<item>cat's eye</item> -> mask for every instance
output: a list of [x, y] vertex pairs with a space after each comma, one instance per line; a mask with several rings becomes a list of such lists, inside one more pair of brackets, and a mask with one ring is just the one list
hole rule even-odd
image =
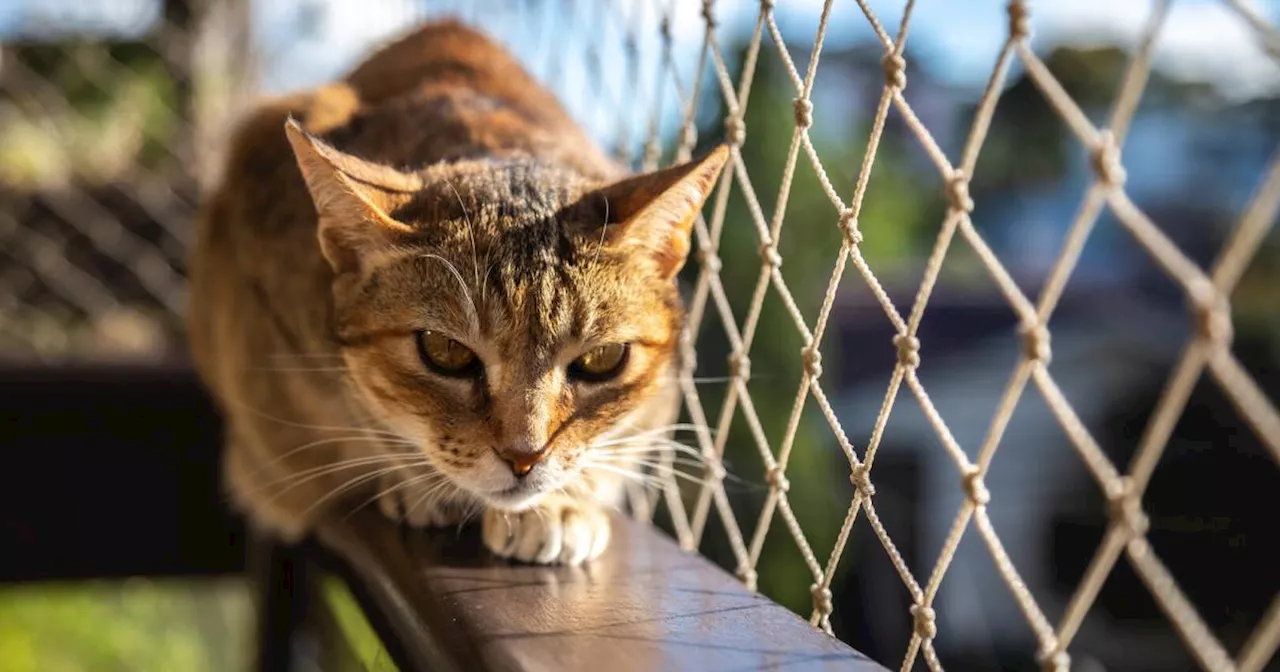
[[621, 372], [627, 361], [629, 354], [629, 344], [609, 344], [594, 348], [575, 360], [569, 367], [569, 374], [576, 379], [588, 382], [600, 382], [615, 377]]
[[455, 340], [436, 332], [428, 331], [419, 331], [416, 335], [418, 353], [427, 368], [440, 375], [456, 377], [470, 377], [479, 371], [479, 360], [475, 353]]

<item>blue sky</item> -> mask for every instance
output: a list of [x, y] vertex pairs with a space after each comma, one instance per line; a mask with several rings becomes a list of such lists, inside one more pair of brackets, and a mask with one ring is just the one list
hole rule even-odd
[[[506, 40], [518, 53], [534, 62], [534, 73], [550, 78], [567, 103], [597, 132], [608, 133], [617, 120], [600, 109], [626, 102], [639, 111], [652, 96], [657, 58], [642, 59], [640, 72], [629, 76], [621, 47], [626, 23], [647, 26], [637, 33], [642, 51], [656, 47], [657, 6], [674, 6], [673, 28], [684, 79], [690, 79], [703, 28], [699, 0], [609, 0], [577, 2], [576, 27], [554, 14], [531, 15], [517, 8], [527, 3], [516, 0], [437, 1], [409, 0], [256, 0], [254, 6], [264, 90], [279, 91], [310, 86], [340, 74], [374, 45], [401, 32], [424, 16], [423, 6], [457, 11]], [[1280, 92], [1280, 63], [1264, 51], [1254, 33], [1219, 0], [1174, 0], [1156, 51], [1156, 65], [1171, 76], [1215, 80], [1228, 96], [1245, 98]], [[909, 38], [919, 62], [937, 78], [961, 88], [978, 88], [987, 78], [1006, 31], [1005, 0], [918, 0]], [[1136, 44], [1154, 0], [1043, 0], [1031, 2], [1035, 45], [1041, 49], [1060, 42]], [[45, 27], [102, 28], [123, 32], [146, 31], [157, 15], [158, 0], [0, 0], [0, 38]], [[853, 0], [835, 1], [826, 43], [833, 48], [873, 39], [871, 27]], [[779, 0], [775, 10], [784, 35], [799, 42], [812, 39], [824, 0]], [[720, 0], [721, 39], [750, 28], [759, 4], [751, 0]], [[868, 0], [884, 25], [894, 32], [902, 10], [903, 0]], [[549, 65], [558, 53], [581, 55], [589, 42], [596, 44], [601, 77], [592, 77], [584, 58], [564, 56], [557, 67]], [[1254, 0], [1254, 7], [1275, 24], [1280, 23], [1280, 0]], [[638, 112], [633, 124], [646, 123]]]
[[[1174, 0], [1157, 44], [1157, 65], [1176, 75], [1219, 78], [1234, 95], [1251, 96], [1280, 89], [1280, 62], [1263, 51], [1254, 35], [1222, 0]], [[910, 43], [929, 48], [931, 70], [940, 78], [978, 86], [986, 77], [1003, 40], [1007, 24], [1004, 0], [918, 0], [912, 20]], [[1135, 46], [1154, 4], [1154, 0], [1031, 0], [1030, 4], [1035, 44], [1109, 42]], [[868, 39], [871, 31], [854, 2], [835, 2], [831, 35], [835, 40]], [[785, 22], [799, 34], [812, 31], [823, 6], [821, 0], [792, 0], [777, 3], [788, 8]], [[902, 0], [870, 0], [869, 4], [893, 33], [902, 10]], [[1276, 24], [1280, 24], [1280, 1], [1253, 2], [1253, 7]]]
[[[388, 37], [420, 15], [422, 6], [470, 7], [481, 22], [508, 13], [519, 3], [508, 0], [429, 2], [421, 0], [257, 0], [255, 4], [267, 50], [278, 51], [297, 41], [296, 28], [307, 7], [320, 7], [328, 15], [322, 40], [330, 46], [329, 57], [315, 60], [315, 67], [297, 76], [298, 81], [314, 78], [332, 63], [350, 60], [372, 42]], [[1222, 0], [1175, 0], [1160, 45], [1164, 67], [1196, 74], [1210, 72], [1229, 81], [1252, 80], [1259, 87], [1280, 85], [1280, 65], [1268, 58], [1241, 21], [1235, 18]], [[918, 0], [913, 19], [912, 42], [944, 57], [931, 59], [931, 67], [941, 78], [970, 83], [984, 78], [1005, 31], [1004, 0]], [[1044, 0], [1030, 4], [1039, 42], [1106, 40], [1133, 42], [1154, 2], [1150, 0]], [[158, 0], [0, 0], [0, 37], [32, 25], [109, 26], [116, 29], [143, 28], [155, 17]], [[837, 0], [833, 6], [829, 43], [839, 44], [871, 38], [871, 29], [853, 0]], [[798, 38], [814, 33], [823, 0], [781, 0], [775, 8], [784, 33]], [[722, 0], [717, 6], [726, 30], [747, 28], [759, 4], [749, 0]], [[700, 1], [676, 0], [676, 33], [687, 40], [697, 37], [701, 30]], [[900, 16], [903, 0], [870, 0], [869, 4], [891, 31]], [[601, 0], [625, 12], [671, 2], [667, 0]], [[1276, 23], [1280, 23], [1280, 1], [1254, 0], [1253, 7]]]

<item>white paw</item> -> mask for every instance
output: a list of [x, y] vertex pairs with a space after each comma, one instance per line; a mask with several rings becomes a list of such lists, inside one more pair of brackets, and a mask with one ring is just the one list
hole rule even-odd
[[485, 546], [498, 556], [538, 564], [578, 565], [601, 556], [608, 544], [610, 533], [610, 522], [606, 514], [593, 506], [575, 502], [551, 501], [521, 512], [509, 512], [486, 508], [482, 522], [482, 535]]
[[456, 525], [462, 521], [457, 507], [449, 506], [449, 502], [429, 486], [423, 487], [405, 484], [398, 478], [383, 476], [379, 480], [378, 508], [385, 516], [394, 522], [406, 524], [413, 528], [446, 527]]

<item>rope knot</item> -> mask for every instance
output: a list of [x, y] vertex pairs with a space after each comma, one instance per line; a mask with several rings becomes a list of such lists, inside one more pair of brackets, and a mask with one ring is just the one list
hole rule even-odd
[[772, 269], [779, 268], [782, 264], [782, 259], [777, 249], [776, 243], [771, 240], [761, 245], [760, 252], [760, 256], [764, 265]]
[[770, 11], [774, 8], [775, 0], [761, 0], [761, 11], [766, 12]]
[[1233, 326], [1228, 299], [1207, 280], [1201, 278], [1192, 282], [1188, 288], [1188, 297], [1195, 320], [1196, 330], [1200, 337], [1216, 347], [1225, 348], [1229, 346], [1233, 336]]
[[746, 380], [750, 379], [751, 369], [751, 363], [749, 357], [743, 352], [739, 351], [735, 351], [728, 357], [728, 363], [730, 376], [736, 379]]
[[725, 133], [726, 137], [731, 144], [736, 147], [741, 147], [745, 142], [746, 129], [745, 124], [740, 118], [731, 116], [725, 119]]
[[1048, 329], [1041, 323], [1023, 325], [1020, 329], [1024, 355], [1030, 360], [1047, 366], [1051, 360], [1052, 354], [1050, 343], [1051, 339]]
[[936, 613], [931, 607], [920, 604], [915, 604], [910, 608], [910, 612], [913, 617], [915, 633], [923, 640], [931, 640], [936, 637], [937, 633], [936, 622]]
[[1038, 657], [1042, 669], [1046, 672], [1069, 672], [1070, 668], [1070, 655], [1064, 651], [1051, 652], [1041, 651]]
[[857, 246], [861, 244], [863, 240], [863, 236], [858, 227], [858, 222], [853, 208], [846, 208], [841, 211], [839, 218], [838, 225], [844, 236], [849, 242], [851, 246]]
[[1119, 188], [1125, 183], [1126, 174], [1120, 159], [1120, 152], [1115, 142], [1114, 135], [1108, 130], [1104, 130], [1099, 135], [1097, 142], [1092, 148], [1091, 159], [1093, 168], [1099, 179], [1104, 185], [1114, 188]]
[[[684, 148], [691, 148], [697, 143], [697, 129], [692, 125], [688, 125], [683, 129], [681, 145]], [[687, 161], [689, 157], [688, 149], [682, 149], [676, 153], [679, 161]]]
[[833, 608], [831, 602], [831, 589], [821, 584], [813, 584], [809, 589], [809, 594], [813, 596], [813, 611], [818, 612], [819, 616], [825, 618], [831, 615]]
[[757, 590], [757, 583], [758, 575], [756, 571], [750, 567], [746, 566], [740, 566], [735, 570], [735, 575], [747, 588], [753, 592]]
[[815, 344], [811, 344], [801, 350], [801, 356], [804, 370], [806, 374], [811, 380], [815, 380], [821, 376], [822, 372], [822, 355]]
[[678, 344], [682, 360], [681, 367], [687, 367], [690, 371], [696, 370], [697, 358], [697, 352], [694, 346], [696, 335], [689, 328], [684, 328], [680, 330], [678, 337]]
[[857, 491], [865, 498], [871, 498], [875, 493], [875, 488], [870, 479], [868, 466], [863, 465], [858, 465], [850, 475], [850, 481]]
[[981, 472], [977, 467], [973, 467], [963, 476], [963, 487], [967, 497], [973, 503], [975, 507], [981, 507], [987, 505], [990, 500], [990, 495], [989, 491], [986, 487]]
[[660, 21], [659, 29], [660, 35], [665, 42], [670, 42], [672, 38], [670, 16], [663, 16]]
[[722, 267], [722, 263], [715, 251], [709, 248], [699, 249], [696, 255], [696, 259], [703, 268], [712, 273], [718, 273]]
[[890, 52], [883, 57], [881, 62], [887, 86], [901, 91], [906, 88], [907, 83], [906, 72], [905, 74], [906, 64], [905, 59], [900, 55], [896, 53]]
[[714, 0], [704, 0], [702, 4], [702, 14], [708, 29], [714, 30], [718, 24], [713, 10]]
[[1145, 534], [1149, 526], [1149, 522], [1141, 507], [1140, 497], [1134, 491], [1131, 479], [1127, 476], [1121, 478], [1121, 484], [1108, 493], [1108, 506], [1110, 517], [1115, 521], [1123, 525], [1130, 538], [1141, 536]]
[[830, 615], [833, 611], [832, 594], [829, 588], [825, 587], [820, 583], [811, 584], [810, 591], [813, 598], [814, 609], [820, 616], [824, 618]]
[[811, 101], [805, 98], [796, 98], [793, 103], [794, 118], [796, 126], [803, 130], [812, 126], [813, 118], [812, 120], [813, 105]]
[[968, 177], [962, 170], [955, 170], [948, 179], [946, 187], [946, 194], [949, 205], [953, 211], [972, 212], [974, 208], [974, 203], [969, 193], [968, 182]]
[[781, 493], [785, 493], [789, 491], [790, 485], [789, 481], [785, 476], [782, 467], [775, 465], [768, 470], [767, 477], [767, 481], [772, 488]]
[[918, 338], [904, 333], [894, 337], [893, 342], [897, 349], [898, 357], [898, 363], [907, 368], [913, 369], [918, 367], [920, 363], [919, 351], [920, 345]]
[[1011, 0], [1008, 5], [1007, 9], [1009, 17], [1009, 34], [1011, 39], [1016, 40], [1022, 40], [1029, 36], [1030, 32], [1029, 11], [1023, 0]]

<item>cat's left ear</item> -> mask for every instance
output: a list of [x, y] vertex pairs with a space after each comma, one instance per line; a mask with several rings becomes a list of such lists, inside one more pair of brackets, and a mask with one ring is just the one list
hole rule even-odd
[[421, 180], [417, 177], [343, 153], [305, 132], [295, 120], [288, 119], [285, 130], [318, 216], [318, 238], [322, 253], [337, 273], [358, 272], [370, 256], [394, 245], [397, 239], [412, 232], [411, 228], [389, 216], [387, 210], [397, 199], [422, 189]]
[[690, 250], [693, 224], [705, 201], [713, 189], [729, 157], [728, 145], [721, 145], [705, 156], [683, 164], [625, 179], [594, 192], [598, 209], [603, 208], [606, 244], [622, 248], [634, 248], [656, 262], [658, 272], [665, 278], [673, 278], [683, 266]]

